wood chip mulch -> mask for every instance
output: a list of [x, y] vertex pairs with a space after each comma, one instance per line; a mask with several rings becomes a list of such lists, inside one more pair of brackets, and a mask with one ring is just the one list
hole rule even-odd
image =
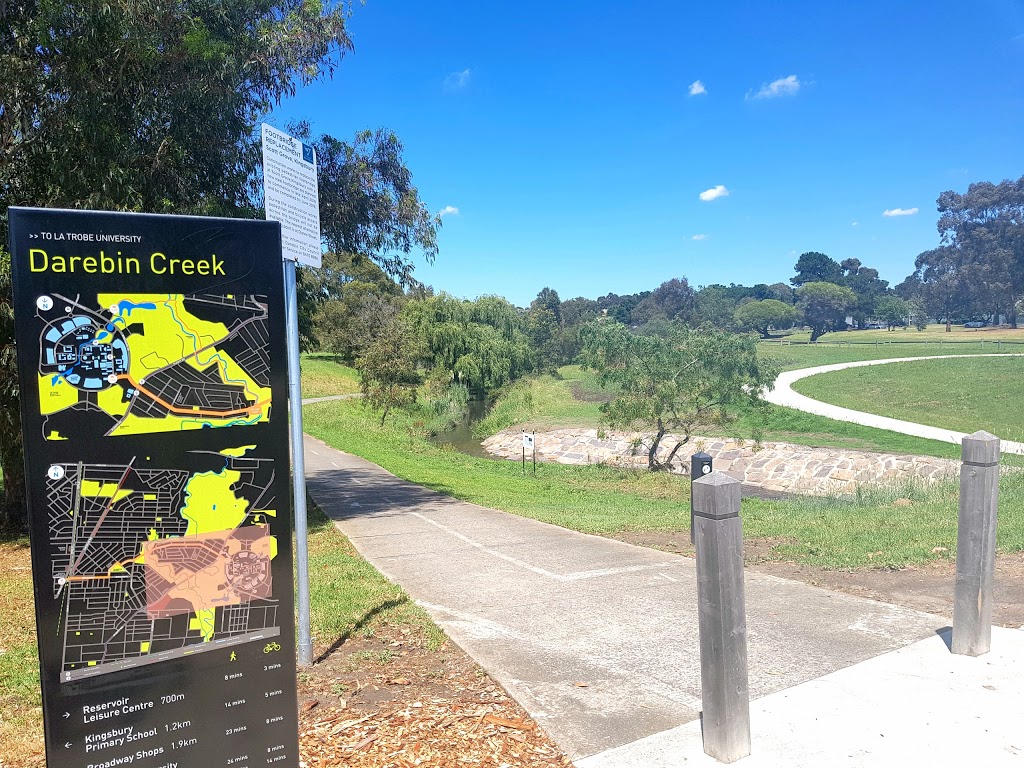
[[334, 768], [347, 765], [359, 768], [404, 768], [414, 766], [479, 766], [491, 768], [564, 768], [572, 765], [558, 747], [508, 694], [451, 641], [438, 650], [427, 650], [412, 632], [385, 629], [372, 639], [352, 639], [300, 676], [300, 752], [304, 768]]

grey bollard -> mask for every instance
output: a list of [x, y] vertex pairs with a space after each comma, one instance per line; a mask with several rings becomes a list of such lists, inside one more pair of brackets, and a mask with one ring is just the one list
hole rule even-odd
[[960, 499], [959, 503], [955, 590], [951, 649], [954, 654], [978, 656], [989, 652], [991, 643], [992, 598], [998, 507], [1000, 439], [982, 430], [964, 438], [962, 442], [962, 465], [960, 475]]
[[698, 594], [698, 608], [702, 693], [702, 723], [704, 751], [718, 761], [728, 763], [749, 755], [751, 751], [747, 649], [747, 631], [745, 617], [742, 527], [739, 515], [741, 502], [740, 482], [719, 471], [692, 482]]

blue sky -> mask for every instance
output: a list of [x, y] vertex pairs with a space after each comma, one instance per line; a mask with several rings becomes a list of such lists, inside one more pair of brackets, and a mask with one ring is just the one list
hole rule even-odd
[[[964, 191], [970, 182], [1024, 176], [1024, 2], [1017, 0], [902, 2], [636, 2], [431, 2], [369, 0], [355, 7], [349, 26], [356, 50], [342, 61], [333, 79], [307, 87], [277, 110], [270, 121], [282, 126], [291, 118], [309, 118], [315, 131], [349, 139], [359, 129], [386, 127], [398, 133], [420, 195], [433, 212], [458, 209], [444, 216], [435, 265], [418, 262], [417, 277], [435, 288], [470, 298], [494, 292], [524, 306], [546, 285], [566, 298], [650, 290], [668, 278], [686, 276], [693, 285], [788, 281], [799, 253], [818, 249], [838, 260], [855, 256], [895, 284], [911, 272], [916, 254], [937, 244], [935, 200], [944, 189]], [[722, 186], [729, 194], [703, 201], [700, 194]]]

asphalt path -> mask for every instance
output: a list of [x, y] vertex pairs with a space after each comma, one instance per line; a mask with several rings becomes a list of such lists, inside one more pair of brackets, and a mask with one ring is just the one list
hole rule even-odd
[[[448, 634], [516, 698], [574, 760], [593, 757], [698, 719], [700, 709], [700, 677], [694, 560], [581, 533], [461, 501], [395, 477], [379, 467], [307, 436], [305, 450], [308, 488], [315, 500], [368, 561], [412, 596]], [[928, 638], [949, 624], [949, 619], [748, 571], [745, 579], [751, 695], [757, 699]]]
[[[961, 443], [967, 433], [885, 417], [828, 404], [803, 395], [792, 389], [792, 384], [809, 376], [859, 367], [939, 359], [992, 357], [1023, 357], [1021, 354], [981, 354], [977, 355], [948, 355], [898, 358], [851, 362], [805, 368], [781, 373], [776, 380], [773, 389], [764, 393], [764, 399], [774, 404], [838, 420], [944, 442]], [[1001, 452], [1024, 456], [1024, 443], [1001, 439]]]

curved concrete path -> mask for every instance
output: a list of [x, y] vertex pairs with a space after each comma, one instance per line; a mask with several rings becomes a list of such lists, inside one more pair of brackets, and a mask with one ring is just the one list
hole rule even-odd
[[[781, 373], [775, 382], [774, 389], [764, 394], [764, 399], [771, 403], [834, 419], [944, 442], [961, 443], [966, 433], [891, 418], [845, 408], [822, 402], [798, 393], [790, 387], [793, 383], [809, 376], [852, 368], [906, 362], [958, 358], [999, 357], [1024, 357], [1022, 354], [981, 354], [977, 355], [947, 355], [897, 358], [851, 362], [805, 368]], [[1001, 440], [1002, 453], [1024, 455], [1024, 443], [1005, 440]]]

